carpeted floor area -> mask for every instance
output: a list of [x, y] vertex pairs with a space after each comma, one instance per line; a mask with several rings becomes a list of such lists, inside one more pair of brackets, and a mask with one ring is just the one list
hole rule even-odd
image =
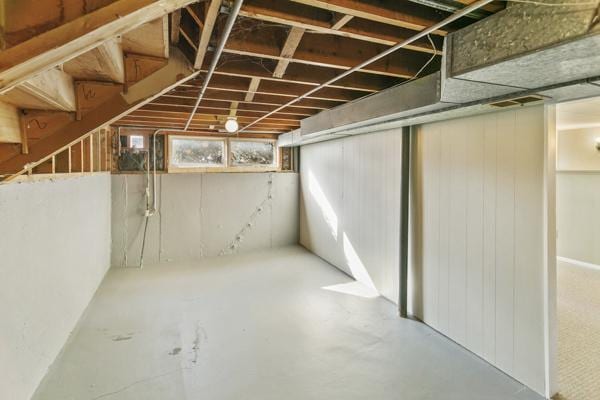
[[600, 271], [558, 261], [558, 294], [559, 342], [559, 375], [560, 395], [557, 399], [566, 400], [595, 400], [600, 399]]

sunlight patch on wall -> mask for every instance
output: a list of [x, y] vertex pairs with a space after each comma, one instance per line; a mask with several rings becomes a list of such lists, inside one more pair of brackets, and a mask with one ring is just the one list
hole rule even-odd
[[337, 241], [338, 235], [338, 218], [331, 204], [328, 200], [313, 173], [309, 169], [308, 173], [309, 185], [309, 191], [317, 203], [320, 208], [326, 222], [330, 229], [332, 235]]

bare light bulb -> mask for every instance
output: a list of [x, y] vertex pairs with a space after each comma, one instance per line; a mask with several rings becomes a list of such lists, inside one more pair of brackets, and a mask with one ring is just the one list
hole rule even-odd
[[236, 119], [234, 118], [228, 118], [228, 119], [225, 124], [225, 128], [227, 132], [232, 133], [234, 133], [238, 131], [239, 125]]

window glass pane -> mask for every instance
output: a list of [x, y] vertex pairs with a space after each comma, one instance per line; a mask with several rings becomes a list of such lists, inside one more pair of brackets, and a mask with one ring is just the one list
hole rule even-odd
[[143, 149], [144, 147], [144, 138], [143, 136], [133, 135], [131, 136], [130, 137], [130, 147], [132, 148], [139, 149]]
[[203, 140], [182, 138], [172, 139], [171, 164], [183, 168], [190, 167], [208, 167], [223, 166], [224, 154], [224, 141], [214, 140]]
[[233, 140], [230, 142], [232, 159], [232, 164], [238, 166], [275, 166], [275, 149], [274, 142], [262, 141], [239, 141]]

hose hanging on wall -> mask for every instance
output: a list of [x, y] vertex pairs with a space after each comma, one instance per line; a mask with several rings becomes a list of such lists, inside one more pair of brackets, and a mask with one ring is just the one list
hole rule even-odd
[[[193, 109], [185, 126], [184, 133], [188, 130], [190, 125], [202, 99], [211, 78], [218, 65], [218, 62], [223, 52], [226, 43], [231, 33], [233, 26], [242, 6], [243, 0], [235, 0], [225, 25], [224, 33], [220, 40], [212, 60], [204, 82]], [[143, 269], [143, 259], [149, 218], [157, 212], [156, 193], [156, 136], [162, 129], [155, 131], [152, 137], [153, 151], [153, 188], [152, 209], [150, 206], [150, 182], [149, 175], [150, 171], [149, 160], [148, 161], [146, 196], [147, 201], [145, 215], [145, 221], [139, 267]]]

